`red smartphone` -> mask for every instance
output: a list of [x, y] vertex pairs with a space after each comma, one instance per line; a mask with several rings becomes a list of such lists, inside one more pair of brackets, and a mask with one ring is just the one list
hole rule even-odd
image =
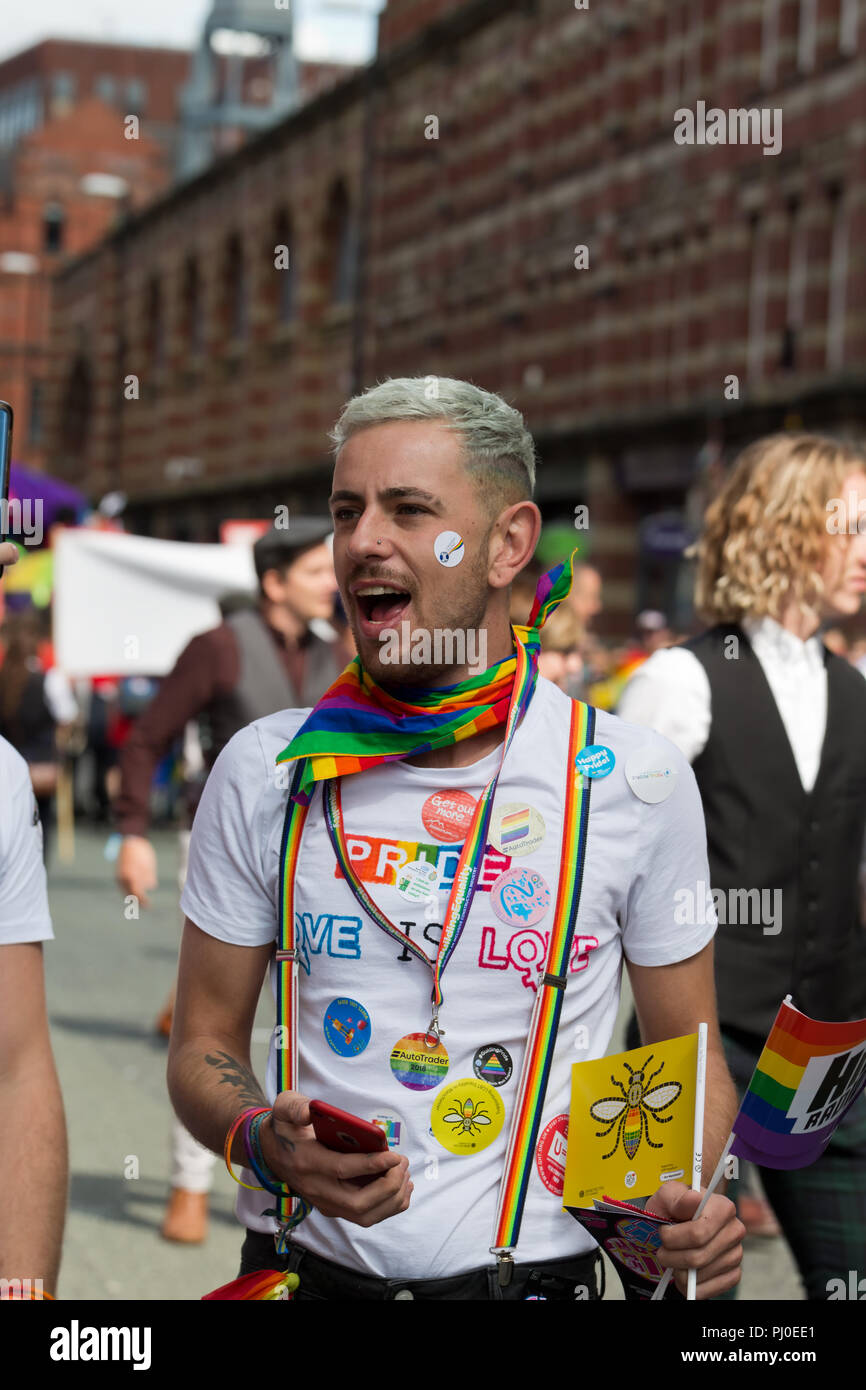
[[385, 1133], [379, 1126], [318, 1100], [309, 1101], [313, 1127], [317, 1140], [329, 1149], [345, 1153], [372, 1153], [388, 1150], [388, 1142]]
[[[329, 1149], [346, 1153], [373, 1153], [388, 1150], [387, 1136], [381, 1128], [356, 1116], [318, 1100], [309, 1101], [313, 1125], [317, 1140]], [[365, 1175], [350, 1180], [355, 1186], [363, 1187], [377, 1180], [377, 1174]]]
[[[13, 422], [13, 408], [8, 402], [0, 401], [0, 496], [3, 504], [2, 509], [0, 540], [7, 540], [6, 531], [8, 512], [8, 502]], [[0, 577], [2, 577], [5, 567], [0, 564]]]

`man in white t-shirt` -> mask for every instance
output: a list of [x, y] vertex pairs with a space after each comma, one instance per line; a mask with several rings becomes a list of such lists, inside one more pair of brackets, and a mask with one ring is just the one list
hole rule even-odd
[[[62, 1101], [48, 1030], [41, 942], [54, 938], [47, 899], [41, 827], [27, 763], [5, 739], [0, 739], [0, 1042], [0, 1170], [8, 1187], [0, 1206], [0, 1278], [9, 1298], [40, 1297], [39, 1289], [53, 1295], [56, 1290], [66, 1206], [68, 1166], [66, 1133]], [[0, 544], [0, 565], [14, 564], [19, 554], [12, 543]]]
[[[663, 739], [598, 711], [594, 738], [612, 754], [612, 771], [593, 781], [584, 877], [558, 1035], [512, 1276], [502, 1284], [491, 1251], [497, 1196], [537, 982], [545, 962], [559, 879], [570, 700], [541, 677], [502, 764], [477, 892], [443, 981], [438, 1060], [419, 1071], [405, 1065], [430, 1019], [431, 974], [426, 965], [375, 922], [338, 866], [316, 784], [303, 833], [293, 896], [300, 965], [299, 1090], [277, 1095], [274, 1040], [265, 1084], [274, 1106], [259, 1130], [264, 1167], [314, 1207], [293, 1235], [288, 1268], [300, 1270], [301, 1298], [524, 1298], [540, 1279], [547, 1298], [594, 1283], [594, 1243], [562, 1208], [562, 1157], [572, 1062], [606, 1054], [618, 1008], [622, 959], [626, 958], [646, 1044], [710, 1025], [705, 1175], [722, 1150], [736, 1106], [717, 1036], [712, 979], [712, 923], [686, 929], [675, 922], [676, 892], [707, 872], [704, 829], [695, 782], [685, 759]], [[508, 620], [510, 583], [532, 557], [539, 531], [532, 442], [519, 415], [499, 398], [463, 382], [440, 379], [432, 401], [424, 379], [388, 381], [348, 403], [335, 430], [336, 464], [331, 502], [336, 573], [365, 674], [396, 701], [407, 687], [441, 691], [511, 658], [515, 640]], [[193, 828], [169, 1083], [174, 1106], [195, 1137], [218, 1152], [241, 1112], [266, 1101], [249, 1064], [249, 1038], [256, 1002], [276, 935], [280, 846], [288, 792], [275, 761], [306, 722], [310, 711], [288, 710], [255, 722], [232, 738], [211, 773]], [[478, 797], [501, 766], [504, 728], [501, 720], [491, 729], [340, 777], [347, 861], [376, 906], [416, 945], [434, 955], [460, 852]], [[683, 1290], [688, 1267], [698, 1269], [698, 1297], [711, 1297], [738, 1282], [742, 1228], [728, 1199], [715, 1195], [693, 1223], [699, 1195], [670, 1182], [651, 1197], [651, 1208], [678, 1223], [664, 1230], [664, 1255]], [[310, 1125], [309, 1096], [381, 1125], [394, 1146], [381, 1155], [339, 1155], [318, 1144]], [[279, 1267], [268, 1193], [241, 1189], [237, 1212], [247, 1231], [241, 1271]], [[669, 795], [650, 800], [636, 770], [668, 769]], [[445, 631], [466, 636], [462, 663], [435, 642]], [[454, 1115], [483, 1117], [464, 1144]], [[242, 1165], [246, 1154], [238, 1136], [230, 1153]], [[393, 664], [393, 633], [401, 636], [400, 662]], [[437, 869], [432, 888], [422, 883], [428, 865]], [[397, 730], [403, 705], [387, 706]]]

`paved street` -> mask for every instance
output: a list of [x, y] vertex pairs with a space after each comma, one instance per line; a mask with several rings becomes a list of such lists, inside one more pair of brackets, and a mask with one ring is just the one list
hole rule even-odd
[[[216, 1164], [210, 1235], [204, 1247], [183, 1247], [164, 1242], [158, 1233], [167, 1192], [169, 1107], [165, 1086], [166, 1043], [155, 1036], [152, 1027], [173, 979], [179, 935], [175, 838], [167, 832], [156, 836], [161, 880], [152, 908], [137, 921], [124, 919], [122, 900], [113, 883], [113, 867], [103, 856], [106, 834], [79, 829], [74, 864], [64, 867], [55, 858], [48, 879], [57, 940], [46, 947], [47, 988], [54, 1046], [65, 1100], [70, 1139], [71, 1192], [59, 1294], [62, 1299], [194, 1299], [236, 1275], [241, 1234], [232, 1212], [235, 1187], [220, 1161]], [[793, 1299], [801, 1296], [785, 1242], [761, 1240], [748, 1245], [742, 1295], [751, 1299]], [[262, 1078], [272, 1007], [268, 992], [260, 1003], [253, 1048], [253, 1067]], [[609, 1268], [608, 1296], [619, 1296], [618, 1279]]]

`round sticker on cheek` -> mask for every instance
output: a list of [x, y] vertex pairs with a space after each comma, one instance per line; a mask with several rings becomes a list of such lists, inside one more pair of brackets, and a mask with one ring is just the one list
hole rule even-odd
[[370, 1017], [366, 1009], [357, 1001], [347, 998], [337, 998], [326, 1008], [323, 1026], [326, 1040], [333, 1051], [340, 1056], [348, 1058], [357, 1056], [365, 1050], [371, 1038]]
[[502, 1099], [493, 1087], [475, 1078], [464, 1078], [445, 1087], [434, 1103], [431, 1116], [431, 1125], [435, 1138], [450, 1152], [458, 1156], [469, 1156], [486, 1148], [497, 1138], [503, 1127], [505, 1108]]
[[462, 537], [454, 531], [444, 531], [437, 536], [434, 542], [434, 552], [439, 563], [445, 567], [453, 567], [459, 564], [464, 557], [465, 549]]
[[395, 1079], [408, 1089], [414, 1091], [429, 1090], [439, 1085], [447, 1075], [449, 1063], [448, 1053], [441, 1042], [433, 1043], [432, 1037], [420, 1032], [406, 1035], [398, 1040], [390, 1053], [390, 1066]]

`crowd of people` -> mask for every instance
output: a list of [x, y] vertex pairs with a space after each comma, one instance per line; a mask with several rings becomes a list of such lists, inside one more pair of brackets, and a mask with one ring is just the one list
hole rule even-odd
[[[472, 942], [491, 911], [508, 922], [489, 865], [496, 856], [505, 878], [529, 866], [547, 890], [537, 916], [555, 936], [561, 875], [575, 873], [580, 911], [595, 943], [586, 969], [537, 981], [562, 990], [561, 1040], [588, 1025], [595, 1057], [609, 1046], [625, 965], [636, 1005], [629, 1046], [709, 1028], [705, 1174], [713, 1168], [782, 996], [820, 1019], [849, 1020], [866, 1016], [866, 940], [860, 889], [866, 815], [866, 642], [847, 635], [866, 590], [866, 534], [827, 530], [828, 499], [866, 499], [866, 457], [851, 445], [803, 434], [780, 434], [747, 447], [721, 480], [695, 551], [697, 635], [673, 631], [664, 612], [639, 612], [630, 641], [615, 646], [603, 638], [603, 568], [586, 560], [546, 575], [534, 558], [541, 528], [533, 443], [517, 410], [469, 383], [442, 379], [433, 401], [419, 379], [396, 379], [354, 397], [335, 426], [331, 515], [267, 531], [254, 546], [258, 596], [225, 605], [221, 624], [193, 638], [164, 679], [125, 686], [110, 675], [77, 692], [54, 667], [45, 633], [25, 614], [4, 628], [0, 691], [0, 748], [17, 792], [7, 803], [2, 864], [24, 837], [16, 894], [0, 904], [0, 1001], [25, 980], [13, 1017], [32, 1009], [44, 1086], [34, 1122], [55, 1157], [49, 1174], [56, 1208], [65, 1183], [63, 1119], [45, 1019], [40, 944], [52, 936], [35, 826], [48, 830], [59, 768], [87, 748], [96, 770], [94, 805], [120, 839], [116, 884], [148, 909], [158, 873], [151, 832], [160, 766], [186, 785], [179, 834], [182, 940], [177, 982], [155, 1025], [169, 1040], [168, 1089], [174, 1113], [163, 1237], [180, 1243], [204, 1241], [214, 1155], [241, 1169], [242, 1275], [263, 1268], [300, 1274], [299, 1298], [573, 1298], [578, 1287], [599, 1298], [597, 1247], [533, 1168], [509, 1245], [495, 1206], [522, 1067], [534, 1044], [524, 982], [499, 962], [491, 972]], [[660, 1254], [681, 1293], [696, 1268], [698, 1298], [729, 1297], [738, 1283], [744, 1236], [785, 1233], [811, 1300], [860, 1259], [866, 1220], [866, 1101], [860, 1096], [820, 1161], [802, 1172], [747, 1172], [692, 1219], [701, 1195], [674, 1181], [645, 1196], [648, 1210], [668, 1218]], [[676, 890], [695, 882], [781, 891], [784, 929], [675, 918]], [[417, 630], [483, 630], [488, 666], [480, 678], [457, 664], [384, 665], [381, 635], [402, 622]], [[38, 1221], [35, 1176], [31, 1215], [0, 1216], [0, 1275], [59, 1267], [62, 1212]], [[561, 772], [574, 752], [579, 710], [585, 742], [607, 749], [614, 774], [594, 781], [582, 845], [570, 842]], [[381, 1153], [341, 1155], [322, 1144], [311, 1123], [310, 1096], [381, 1124], [390, 1142]], [[280, 1009], [263, 1085], [249, 1064], [250, 1023], [269, 968]], [[651, 806], [622, 774], [634, 754], [666, 758], [676, 771], [667, 797]], [[571, 1044], [558, 1041], [536, 1122], [568, 1112]], [[455, 850], [450, 877], [417, 858], [401, 890], [393, 867], [432, 839]], [[477, 1059], [493, 1046], [508, 1058], [506, 1079], [491, 1083]], [[477, 1141], [462, 1147], [446, 1123], [448, 1099]], [[25, 1048], [0, 1009], [0, 1050]], [[453, 804], [457, 832], [432, 814], [444, 796]], [[297, 1034], [296, 1048], [275, 1043], [280, 1025]], [[7, 1133], [0, 1158], [19, 1156]], [[422, 1178], [432, 1158], [439, 1182]]]

